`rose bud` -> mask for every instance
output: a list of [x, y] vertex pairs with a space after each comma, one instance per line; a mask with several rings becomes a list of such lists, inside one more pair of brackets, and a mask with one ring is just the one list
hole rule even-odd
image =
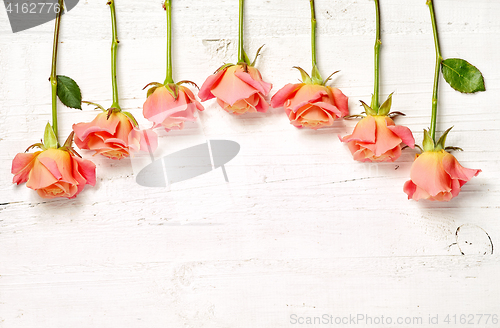
[[[203, 112], [204, 108], [199, 101], [197, 101], [192, 91], [186, 87], [176, 84], [168, 84], [168, 88], [164, 85], [157, 83], [152, 83], [156, 85], [148, 91], [148, 96], [143, 106], [143, 113], [144, 117], [154, 123], [153, 128], [162, 127], [167, 131], [174, 130], [181, 130], [184, 126], [184, 121], [196, 121], [195, 113], [197, 109]], [[188, 82], [184, 81], [179, 83]]]
[[470, 169], [462, 167], [453, 155], [446, 151], [450, 149], [461, 149], [454, 147], [444, 147], [445, 138], [451, 128], [445, 132], [436, 145], [426, 130], [424, 130], [424, 152], [416, 155], [415, 160], [412, 165], [410, 173], [410, 180], [405, 183], [404, 188], [404, 192], [408, 195], [408, 199], [418, 200], [423, 199], [434, 201], [448, 201], [457, 196], [461, 190], [461, 187], [473, 177], [477, 176], [482, 171], [479, 169]]
[[203, 102], [216, 97], [219, 105], [228, 112], [238, 115], [248, 112], [266, 112], [269, 106], [265, 98], [269, 93], [273, 85], [263, 81], [260, 73], [254, 66], [244, 63], [236, 65], [225, 65], [219, 69], [216, 73], [208, 77], [202, 86], [198, 95]]
[[[54, 198], [58, 197], [73, 198], [77, 196], [84, 188], [86, 184], [95, 185], [96, 179], [95, 171], [96, 167], [91, 161], [80, 158], [78, 154], [72, 149], [71, 144], [73, 137], [73, 133], [71, 134], [63, 147], [56, 148], [57, 144], [55, 134], [48, 135], [46, 129], [44, 145], [40, 143], [30, 146], [28, 150], [37, 147], [43, 149], [34, 153], [20, 153], [16, 155], [12, 163], [11, 173], [14, 174], [13, 183], [19, 184], [26, 183], [26, 187], [36, 190], [39, 195], [43, 198]], [[50, 132], [53, 131], [49, 123]]]
[[317, 66], [316, 51], [316, 26], [317, 22], [316, 17], [314, 0], [309, 1], [311, 12], [311, 38], [312, 70], [310, 75], [303, 69], [297, 66], [293, 66], [301, 72], [302, 79], [300, 84], [287, 84], [272, 97], [271, 104], [274, 108], [283, 107], [291, 124], [299, 128], [304, 127], [314, 129], [331, 126], [336, 118], [344, 117], [349, 114], [348, 105], [348, 99], [339, 89], [326, 86], [326, 84], [336, 72], [332, 74], [324, 81]]
[[271, 104], [273, 108], [284, 107], [291, 124], [300, 128], [304, 127], [308, 128], [317, 129], [328, 126], [331, 126], [336, 118], [344, 117], [349, 114], [348, 105], [348, 99], [339, 89], [330, 87], [323, 84], [312, 84], [311, 79], [305, 78], [310, 83], [287, 84], [274, 95], [271, 100]]
[[[346, 143], [353, 156], [354, 160], [365, 162], [393, 162], [401, 156], [402, 142], [411, 148], [414, 148], [414, 139], [411, 130], [404, 126], [396, 126], [391, 117], [398, 115], [405, 115], [399, 112], [389, 113], [392, 102], [392, 93], [377, 111], [374, 110], [363, 102], [367, 116], [357, 123], [352, 134], [339, 139]], [[354, 115], [350, 117], [362, 117], [362, 115]]]
[[154, 151], [157, 146], [157, 137], [155, 133], [151, 131], [144, 133], [138, 133], [137, 123], [131, 114], [111, 107], [110, 109], [97, 115], [95, 119], [88, 123], [80, 123], [72, 125], [75, 133], [75, 143], [81, 149], [95, 150], [95, 154], [99, 154], [112, 159], [121, 159], [130, 156], [130, 152], [134, 150], [149, 151]]

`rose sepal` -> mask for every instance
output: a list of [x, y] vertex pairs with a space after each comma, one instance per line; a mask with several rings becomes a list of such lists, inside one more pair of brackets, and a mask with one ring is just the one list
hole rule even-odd
[[139, 125], [137, 121], [133, 115], [132, 114], [132, 113], [126, 111], [122, 111], [122, 113], [128, 117], [133, 124], [134, 127], [138, 127]]
[[25, 151], [25, 153], [31, 150], [31, 149], [38, 148], [44, 150], [48, 149], [44, 146], [44, 144], [42, 143], [37, 143], [30, 145]]
[[234, 66], [236, 65], [231, 63], [227, 63], [225, 64], [224, 64], [217, 69], [213, 74], [217, 74], [219, 72], [228, 68], [232, 66]]
[[449, 146], [451, 147], [445, 147], [445, 144], [448, 133], [450, 132], [453, 127], [451, 127], [445, 131], [440, 138], [436, 144], [430, 135], [430, 133], [426, 130], [424, 128], [424, 132], [423, 149], [425, 151], [433, 151], [435, 152], [443, 150], [462, 150], [461, 148], [457, 147]]
[[317, 69], [317, 65], [313, 65], [311, 74], [312, 78], [312, 84], [324, 85], [324, 82], [322, 78], [318, 68]]
[[376, 116], [378, 115], [377, 111], [376, 111], [369, 106], [364, 102], [360, 100], [360, 101], [362, 104], [364, 108], [366, 115]]
[[[149, 86], [153, 86], [147, 90], [147, 98], [159, 87], [160, 87], [164, 86], [174, 99], [175, 100], [177, 100], [179, 95], [179, 87], [183, 84], [188, 84], [192, 85], [198, 89], [199, 91], [199, 89], [198, 85], [194, 82], [189, 80], [183, 80], [176, 83], [167, 83], [163, 84], [156, 82], [152, 82], [146, 85], [143, 89], [143, 90], [147, 88]], [[233, 66], [233, 64], [226, 64], [222, 66], [215, 72], [217, 72], [222, 69], [224, 69], [228, 67]], [[135, 117], [131, 119], [135, 122]]]
[[94, 109], [100, 109], [104, 112], [108, 111], [102, 106], [96, 103], [91, 102], [87, 101], [82, 101], [82, 103], [84, 103], [95, 106], [97, 107]]
[[301, 82], [307, 84], [313, 84], [312, 80], [308, 73], [303, 69], [302, 68], [297, 66], [294, 66], [292, 67], [298, 70], [299, 70], [302, 79]]
[[391, 93], [378, 110], [378, 115], [385, 116], [387, 116], [390, 112], [392, 104], [392, 97], [393, 93]]
[[72, 147], [74, 136], [74, 131], [72, 131], [66, 140], [62, 147], [57, 148], [61, 150], [67, 151], [80, 158], [82, 158], [82, 156]]
[[306, 84], [319, 85], [325, 86], [328, 81], [330, 81], [332, 76], [340, 71], [338, 70], [332, 73], [327, 79], [323, 80], [316, 65], [314, 65], [312, 70], [312, 74], [310, 75], [303, 69], [301, 67], [297, 66], [293, 66], [293, 68], [298, 69], [301, 74], [301, 78], [302, 78], [301, 82]]
[[150, 82], [152, 83], [148, 83], [142, 90], [144, 90], [150, 86], [152, 86], [152, 87], [148, 89], [147, 93], [147, 97], [148, 97], [159, 87], [163, 86], [164, 85], [158, 82]]
[[57, 149], [59, 145], [57, 139], [56, 134], [55, 136], [54, 130], [50, 124], [51, 123], [47, 123], [44, 133], [44, 135], [43, 144], [46, 149], [51, 149], [49, 148]]

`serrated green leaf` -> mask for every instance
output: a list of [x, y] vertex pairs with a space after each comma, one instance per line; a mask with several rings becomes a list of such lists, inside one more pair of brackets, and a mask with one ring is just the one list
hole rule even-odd
[[434, 151], [435, 146], [434, 141], [431, 137], [428, 131], [424, 129], [424, 139], [422, 144], [423, 146], [424, 151]]
[[62, 103], [66, 106], [72, 108], [79, 109], [81, 110], [82, 97], [80, 88], [74, 80], [66, 76], [58, 75], [57, 78], [57, 94]]
[[453, 89], [463, 93], [474, 93], [480, 91], [485, 91], [484, 80], [480, 71], [474, 66], [469, 63], [465, 60], [457, 58], [450, 58], [442, 61], [442, 70], [443, 76]]
[[49, 124], [51, 123], [47, 123], [44, 133], [44, 139], [43, 141], [45, 148], [53, 148], [57, 149], [58, 145], [58, 143], [57, 138], [51, 125]]
[[392, 103], [392, 97], [393, 93], [391, 93], [388, 97], [386, 101], [381, 105], [378, 111], [378, 115], [384, 116], [388, 115], [391, 109]]
[[451, 127], [445, 131], [440, 138], [437, 143], [435, 148], [438, 150], [445, 149], [445, 146], [446, 138], [448, 134], [453, 127]]

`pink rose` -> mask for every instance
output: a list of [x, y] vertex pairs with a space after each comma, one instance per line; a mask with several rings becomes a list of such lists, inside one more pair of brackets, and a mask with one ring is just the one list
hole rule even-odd
[[94, 186], [96, 181], [95, 172], [96, 167], [91, 161], [79, 158], [67, 150], [50, 148], [46, 150], [33, 153], [20, 153], [16, 155], [12, 163], [12, 167], [11, 171], [14, 175], [13, 182], [18, 184], [25, 183], [27, 187], [36, 190], [39, 195], [43, 198], [54, 198], [59, 197], [74, 198], [83, 190], [86, 184]]
[[461, 187], [473, 177], [478, 175], [482, 170], [476, 169], [470, 169], [462, 167], [455, 157], [442, 149], [438, 151], [426, 151], [419, 155], [416, 155], [415, 161], [412, 165], [410, 175], [411, 180], [407, 181], [404, 186], [404, 192], [408, 195], [408, 199], [418, 200], [422, 199], [426, 199], [434, 201], [448, 201], [459, 194]]
[[120, 159], [130, 156], [130, 150], [154, 151], [157, 146], [157, 137], [155, 133], [151, 131], [142, 131], [137, 128], [131, 118], [121, 111], [113, 111], [108, 115], [108, 111], [98, 114], [92, 122], [74, 124], [73, 129], [75, 133], [74, 141], [80, 149], [94, 150], [96, 153], [112, 159]]
[[312, 84], [301, 83], [297, 84], [287, 84], [274, 95], [271, 100], [271, 105], [275, 108], [283, 106], [290, 121], [290, 123], [299, 128], [305, 127], [315, 129], [327, 126], [331, 126], [336, 118], [344, 117], [349, 114], [348, 105], [348, 99], [339, 89], [317, 84]]
[[339, 139], [347, 144], [355, 160], [363, 162], [394, 162], [401, 154], [401, 143], [403, 142], [410, 147], [414, 149], [414, 139], [411, 131], [406, 126], [396, 126], [393, 120], [389, 116], [373, 115], [368, 115], [358, 122], [352, 134]]
[[153, 93], [149, 95], [143, 106], [143, 114], [145, 118], [154, 123], [153, 128], [160, 127], [164, 127], [166, 131], [183, 129], [185, 121], [195, 121], [196, 119], [194, 115], [197, 109], [203, 112], [204, 108], [196, 99], [191, 90], [183, 86], [178, 86], [178, 96], [176, 100], [164, 85], [159, 87], [155, 88]]
[[220, 70], [215, 74], [209, 76], [202, 86], [198, 94], [201, 100], [205, 101], [216, 97], [219, 105], [228, 112], [239, 115], [248, 112], [266, 112], [269, 106], [264, 97], [268, 95], [273, 85], [263, 81], [260, 73], [254, 66], [246, 65], [231, 65]]

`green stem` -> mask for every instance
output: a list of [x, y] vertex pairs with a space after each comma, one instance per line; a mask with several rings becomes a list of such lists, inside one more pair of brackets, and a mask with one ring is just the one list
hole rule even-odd
[[380, 8], [379, 1], [375, 0], [376, 16], [376, 39], [374, 49], [374, 93], [372, 98], [372, 102], [371, 106], [374, 111], [378, 112], [379, 106], [379, 96], [380, 64], [380, 49], [381, 45], [380, 20]]
[[441, 64], [443, 60], [440, 49], [437, 27], [434, 10], [433, 4], [432, 0], [427, 0], [427, 4], [429, 8], [430, 12], [433, 30], [434, 39], [436, 56], [436, 60], [434, 80], [432, 102], [432, 110], [430, 130], [430, 135], [434, 142], [436, 142], [435, 138], [435, 134], [437, 119], [438, 92], [438, 86], [439, 76]]
[[166, 12], [167, 20], [167, 48], [166, 53], [167, 51], [166, 57], [167, 61], [166, 66], [167, 64], [166, 71], [166, 78], [164, 84], [173, 83], [174, 83], [172, 72], [172, 23], [171, 4], [172, 0], [166, 0], [164, 3], [164, 8]]
[[52, 105], [52, 127], [57, 140], [58, 134], [57, 109], [57, 78], [56, 67], [57, 61], [58, 43], [60, 27], [60, 22], [63, 9], [63, 0], [59, 0], [58, 3], [59, 7], [59, 11], [56, 16], [55, 25], [53, 47], [52, 62], [50, 80], [51, 85]]
[[314, 0], [310, 0], [311, 16], [311, 40], [312, 60], [312, 65], [313, 69], [316, 65], [317, 67], [316, 52], [316, 27], [317, 23], [315, 15], [315, 11]]
[[110, 0], [108, 3], [109, 7], [110, 5], [112, 28], [112, 34], [111, 57], [112, 79], [113, 101], [111, 107], [120, 110], [118, 95], [117, 76], [117, 50], [119, 42], [117, 38], [116, 19], [116, 15], [115, 11], [114, 0]]
[[243, 46], [243, 24], [244, 4], [244, 0], [239, 0], [239, 26], [238, 47], [238, 63], [241, 63], [246, 62], [245, 54]]

